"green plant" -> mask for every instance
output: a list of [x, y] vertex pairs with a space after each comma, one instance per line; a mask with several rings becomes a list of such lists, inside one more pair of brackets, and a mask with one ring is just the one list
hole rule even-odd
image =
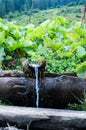
[[73, 104], [69, 103], [67, 107], [68, 109], [77, 110], [81, 110], [86, 111], [86, 92], [83, 92], [83, 94], [81, 98], [82, 99], [80, 99], [76, 97], [77, 101], [78, 99], [79, 104], [75, 103]]
[[0, 105], [12, 105], [12, 103], [5, 99], [0, 97]]
[[85, 61], [79, 65], [78, 66], [76, 69], [77, 75], [82, 78], [82, 77], [85, 78], [86, 78], [86, 61]]
[[73, 104], [69, 103], [67, 107], [68, 109], [73, 110], [81, 110], [81, 105], [76, 103]]
[[46, 58], [47, 62], [46, 71], [51, 72], [56, 72], [60, 73], [67, 72], [74, 72], [74, 71], [78, 72], [76, 68], [81, 64], [83, 65], [86, 59], [86, 37], [85, 39], [86, 33], [86, 24], [82, 25], [81, 22], [78, 22], [72, 23], [65, 18], [65, 17], [60, 16], [56, 18], [54, 18], [51, 20], [47, 20], [36, 27], [32, 24], [30, 24], [24, 27], [23, 26], [15, 25], [15, 23], [13, 22], [8, 22], [1, 20], [0, 25], [0, 46], [1, 60], [0, 67], [3, 69], [21, 69], [21, 62], [25, 57], [29, 59], [29, 61], [34, 62], [35, 62], [42, 58]]

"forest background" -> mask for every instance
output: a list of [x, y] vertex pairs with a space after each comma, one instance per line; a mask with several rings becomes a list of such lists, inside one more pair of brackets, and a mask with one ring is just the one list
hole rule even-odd
[[71, 0], [73, 1], [69, 0], [0, 0], [0, 17], [3, 17], [10, 12], [20, 11], [18, 12], [27, 11], [31, 9], [31, 8], [39, 10], [44, 10], [52, 8], [61, 7], [63, 5], [69, 4], [72, 5], [76, 5], [85, 4], [86, 1], [84, 0]]

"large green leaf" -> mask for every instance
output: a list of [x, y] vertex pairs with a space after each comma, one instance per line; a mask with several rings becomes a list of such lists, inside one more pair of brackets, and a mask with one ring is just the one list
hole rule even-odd
[[84, 47], [80, 46], [78, 46], [76, 50], [76, 55], [80, 58], [86, 55], [86, 51]]
[[77, 74], [79, 77], [86, 78], [86, 61], [85, 61], [79, 65], [78, 66], [76, 69]]
[[5, 55], [4, 48], [2, 47], [0, 47], [0, 61], [2, 61], [3, 60]]

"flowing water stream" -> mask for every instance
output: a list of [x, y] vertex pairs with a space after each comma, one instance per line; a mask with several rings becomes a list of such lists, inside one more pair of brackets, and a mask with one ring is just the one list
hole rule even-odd
[[35, 66], [34, 70], [35, 69], [36, 82], [36, 106], [38, 109], [39, 105], [39, 89], [38, 76], [38, 66]]
[[38, 70], [40, 66], [37, 64], [30, 64], [30, 66], [34, 68], [36, 80], [36, 87], [35, 85], [36, 89], [36, 106], [38, 109], [39, 105], [39, 87], [38, 74]]

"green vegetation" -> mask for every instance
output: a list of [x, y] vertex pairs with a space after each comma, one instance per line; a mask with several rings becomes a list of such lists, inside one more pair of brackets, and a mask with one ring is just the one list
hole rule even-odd
[[11, 106], [13, 104], [6, 99], [1, 97], [0, 98], [0, 105], [4, 105], [9, 106], [7, 105]]
[[14, 12], [18, 11], [19, 12], [23, 12], [21, 11], [26, 12], [28, 11], [28, 13], [30, 16], [32, 12], [31, 11], [37, 12], [35, 11], [39, 10], [46, 10], [51, 8], [55, 8], [58, 7], [58, 8], [64, 5], [73, 6], [83, 4], [85, 4], [86, 2], [85, 0], [77, 0], [79, 1], [75, 0], [72, 0], [72, 3], [71, 0], [0, 0], [0, 17], [4, 18], [4, 16], [10, 12], [14, 13]]
[[1, 21], [0, 24], [0, 65], [2, 69], [21, 69], [21, 62], [25, 57], [29, 59], [30, 61], [35, 62], [40, 59], [42, 58], [46, 58], [47, 60], [47, 62], [46, 71], [51, 72], [56, 72], [60, 73], [67, 72], [75, 72], [79, 66], [79, 65], [83, 65], [86, 60], [86, 26], [84, 23], [82, 26], [81, 22], [77, 22], [73, 23], [69, 21], [65, 18], [61, 16], [60, 16], [56, 18], [51, 19], [53, 20], [48, 20], [36, 27], [32, 24], [30, 24], [24, 27], [22, 26], [15, 25], [14, 23], [10, 22], [5, 23], [4, 21]]
[[[86, 79], [86, 61], [83, 62], [83, 63], [78, 66], [76, 70], [78, 74], [79, 77], [85, 77]], [[83, 52], [84, 52], [84, 51], [83, 50]], [[85, 53], [85, 55], [86, 55], [86, 54]]]
[[24, 26], [31, 23], [37, 26], [38, 25], [44, 21], [48, 19], [51, 19], [59, 16], [63, 16], [67, 18], [68, 20], [72, 22], [73, 20], [73, 22], [76, 21], [80, 21], [81, 19], [81, 14], [82, 16], [81, 12], [83, 8], [83, 5], [70, 6], [69, 5], [65, 6], [62, 6], [59, 8], [50, 9], [41, 11], [40, 10], [36, 10], [38, 11], [32, 13], [32, 14], [31, 16], [29, 11], [23, 12], [18, 12], [18, 11], [14, 13], [10, 12], [11, 13], [7, 13], [9, 14], [5, 16], [5, 20], [6, 18], [7, 20], [15, 22], [17, 25], [24, 25]]
[[[79, 104], [74, 103], [74, 104], [69, 103], [68, 105], [68, 109], [75, 110], [81, 110], [86, 111], [86, 91], [85, 93], [84, 91], [83, 96], [81, 99], [77, 99], [79, 102]], [[76, 98], [77, 98], [77, 97], [76, 96]]]

